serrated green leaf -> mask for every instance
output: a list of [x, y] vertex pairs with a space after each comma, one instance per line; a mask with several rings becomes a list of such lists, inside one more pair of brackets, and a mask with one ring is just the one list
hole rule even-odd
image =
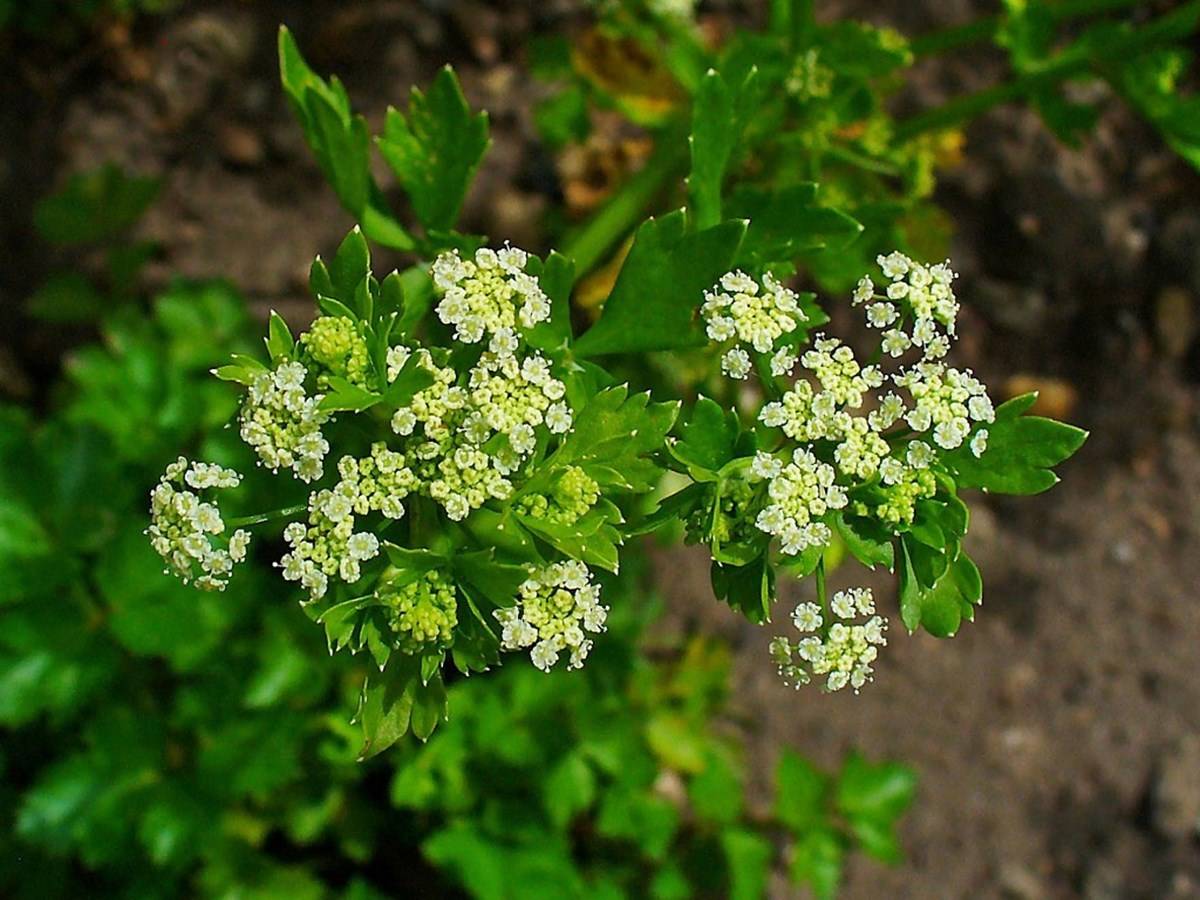
[[319, 409], [329, 412], [346, 411], [361, 412], [373, 406], [382, 400], [381, 395], [363, 388], [337, 376], [328, 376], [329, 389], [319, 404]]
[[942, 461], [952, 473], [959, 488], [975, 487], [998, 493], [1019, 494], [1032, 494], [1047, 490], [1059, 481], [1052, 469], [1073, 455], [1087, 439], [1088, 433], [1076, 427], [1047, 418], [1019, 414], [1034, 401], [1027, 395], [1001, 405], [996, 411], [995, 421], [987, 426], [987, 447], [980, 457], [975, 457], [968, 444], [942, 455]]
[[294, 340], [286, 323], [276, 311], [271, 310], [266, 345], [272, 364], [276, 365], [291, 358], [294, 347]]
[[702, 395], [697, 400], [689, 420], [681, 427], [679, 440], [669, 443], [670, 454], [686, 465], [698, 467], [713, 473], [717, 472], [733, 459], [736, 453], [740, 427], [736, 411], [724, 408], [714, 401]]
[[839, 535], [852, 555], [861, 563], [871, 568], [882, 564], [891, 570], [894, 564], [894, 550], [891, 537], [876, 521], [854, 517], [848, 517], [840, 511], [834, 515], [834, 522]]
[[757, 624], [769, 621], [771, 607], [775, 598], [775, 578], [773, 569], [764, 555], [748, 564], [739, 566], [724, 564], [714, 560], [710, 570], [710, 579], [716, 596]]
[[380, 150], [404, 187], [418, 217], [427, 230], [448, 230], [453, 227], [474, 173], [489, 145], [487, 113], [472, 114], [452, 69], [448, 66], [442, 69], [426, 93], [413, 88], [407, 117], [395, 108], [388, 110], [383, 136], [377, 139]]
[[726, 213], [750, 221], [737, 258], [737, 265], [752, 269], [760, 268], [768, 263], [790, 259], [805, 251], [842, 249], [853, 243], [864, 230], [863, 225], [842, 211], [818, 204], [816, 184], [806, 183], [771, 191], [750, 187], [739, 188], [730, 199]]
[[745, 221], [727, 221], [698, 232], [686, 233], [685, 213], [681, 210], [645, 222], [639, 229], [597, 323], [575, 342], [574, 351], [579, 356], [664, 350], [703, 345], [706, 341], [696, 319], [705, 291], [730, 269], [746, 230]]
[[415, 250], [415, 242], [387, 207], [385, 200], [369, 171], [369, 137], [364, 119], [352, 112], [346, 91], [336, 77], [326, 82], [308, 67], [288, 29], [281, 26], [278, 42], [281, 81], [292, 109], [303, 129], [306, 141], [316, 157], [322, 171], [347, 211], [356, 216], [366, 235], [380, 244], [399, 250]]

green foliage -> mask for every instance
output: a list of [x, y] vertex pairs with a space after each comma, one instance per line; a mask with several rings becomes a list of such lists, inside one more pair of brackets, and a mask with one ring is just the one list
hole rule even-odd
[[696, 312], [704, 290], [730, 267], [746, 229], [745, 221], [729, 221], [689, 234], [685, 212], [681, 210], [645, 222], [639, 229], [611, 293], [606, 300], [600, 320], [575, 342], [574, 352], [581, 356], [652, 351], [702, 345], [704, 338], [696, 323]]
[[395, 108], [389, 108], [383, 136], [378, 139], [380, 150], [410, 197], [418, 217], [428, 231], [449, 231], [453, 226], [474, 172], [489, 145], [487, 114], [472, 115], [452, 69], [446, 67], [441, 70], [426, 95], [414, 88], [407, 117]]
[[113, 164], [94, 171], [73, 175], [60, 191], [41, 200], [34, 210], [34, 224], [40, 236], [50, 244], [70, 250], [103, 250], [103, 264], [99, 272], [90, 275], [74, 270], [59, 272], [50, 276], [27, 301], [26, 308], [33, 315], [46, 321], [80, 323], [98, 321], [108, 310], [134, 303], [136, 284], [142, 267], [157, 249], [153, 243], [130, 240], [129, 232], [158, 194], [160, 183], [157, 179], [127, 175]]

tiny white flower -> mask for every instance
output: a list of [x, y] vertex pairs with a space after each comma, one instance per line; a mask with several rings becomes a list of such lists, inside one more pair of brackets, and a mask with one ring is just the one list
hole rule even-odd
[[989, 433], [987, 429], [980, 429], [972, 438], [970, 442], [970, 449], [973, 455], [977, 458], [981, 457], [986, 450]]
[[744, 349], [736, 348], [727, 352], [722, 359], [722, 370], [729, 377], [740, 380], [747, 378], [751, 370], [752, 366], [749, 355]]

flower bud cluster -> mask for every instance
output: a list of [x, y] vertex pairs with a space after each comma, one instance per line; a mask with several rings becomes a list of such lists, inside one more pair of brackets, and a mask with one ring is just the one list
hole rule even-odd
[[307, 396], [304, 385], [308, 372], [299, 362], [288, 362], [258, 376], [249, 387], [240, 416], [240, 434], [243, 440], [256, 451], [262, 463], [273, 471], [290, 467], [298, 478], [308, 482], [321, 478], [323, 465], [329, 446], [321, 431], [321, 426], [329, 420], [329, 414], [320, 409], [321, 395]]
[[523, 250], [507, 246], [498, 251], [487, 248], [477, 250], [472, 260], [462, 260], [456, 251], [443, 254], [436, 259], [431, 268], [435, 288], [442, 297], [435, 310], [442, 323], [455, 326], [455, 338], [465, 343], [478, 343], [487, 335], [507, 335], [510, 339], [519, 328], [528, 329], [550, 318], [552, 304], [541, 288], [537, 279], [524, 271], [529, 257]]
[[768, 479], [768, 503], [757, 516], [756, 525], [761, 531], [779, 538], [785, 555], [796, 555], [813, 546], [827, 546], [833, 534], [826, 524], [816, 521], [828, 511], [845, 507], [847, 502], [846, 490], [834, 483], [836, 475], [833, 467], [819, 461], [808, 449], [796, 448], [786, 466], [777, 458], [761, 452], [755, 458], [752, 475]]
[[835, 691], [850, 685], [856, 692], [873, 676], [872, 664], [878, 656], [878, 648], [886, 644], [887, 620], [877, 614], [871, 589], [853, 588], [833, 594], [827, 611], [816, 603], [806, 602], [795, 607], [792, 623], [805, 637], [794, 643], [778, 636], [771, 643], [769, 651], [783, 678], [796, 687], [809, 682], [813, 677], [826, 676], [825, 689]]
[[327, 592], [329, 579], [335, 577], [352, 584], [361, 577], [361, 564], [379, 553], [379, 542], [375, 535], [366, 531], [355, 532], [354, 508], [357, 498], [353, 484], [342, 482], [332, 490], [322, 490], [311, 495], [308, 504], [308, 525], [298, 522], [291, 523], [284, 529], [284, 537], [291, 549], [278, 563], [286, 580], [299, 582], [309, 593], [311, 600], [320, 599]]
[[569, 466], [559, 474], [549, 494], [531, 494], [521, 498], [519, 505], [520, 510], [531, 517], [557, 524], [568, 525], [574, 524], [594, 507], [600, 496], [599, 484], [579, 467]]
[[342, 377], [351, 383], [370, 390], [373, 381], [368, 347], [355, 322], [345, 316], [321, 316], [314, 320], [308, 331], [301, 335], [300, 341], [308, 356], [317, 366], [319, 373], [317, 380], [318, 387], [327, 388], [329, 375]]
[[502, 627], [501, 646], [507, 650], [531, 649], [530, 656], [534, 665], [543, 671], [550, 671], [564, 652], [569, 653], [568, 669], [581, 668], [592, 646], [592, 640], [585, 635], [604, 631], [608, 608], [600, 604], [600, 587], [591, 582], [589, 571], [583, 563], [574, 560], [552, 564], [536, 571], [521, 586], [515, 606], [499, 610], [494, 614]]
[[[807, 318], [800, 307], [797, 295], [768, 273], [764, 275], [762, 285], [741, 271], [732, 271], [722, 276], [716, 285], [705, 293], [701, 311], [706, 323], [706, 332], [711, 341], [720, 344], [735, 342], [739, 345], [726, 350], [721, 367], [730, 378], [745, 379], [751, 370], [751, 361], [745, 345], [760, 354], [770, 353], [780, 338], [792, 332]], [[790, 369], [795, 360], [787, 348], [781, 348], [772, 360], [772, 371]]]
[[417, 654], [425, 650], [447, 649], [453, 642], [453, 630], [457, 623], [457, 604], [455, 587], [451, 579], [439, 570], [434, 569], [424, 573], [416, 580], [395, 588], [383, 582], [377, 590], [377, 595], [388, 611], [390, 626], [394, 632], [397, 648], [406, 653]]
[[167, 564], [169, 569], [186, 584], [192, 582], [202, 590], [223, 590], [235, 564], [245, 559], [250, 534], [241, 528], [225, 538], [226, 525], [216, 504], [205, 501], [195, 492], [236, 487], [242, 478], [234, 470], [203, 462], [190, 463], [185, 457], [180, 458], [169, 466], [151, 494], [151, 523], [146, 531], [152, 545]]

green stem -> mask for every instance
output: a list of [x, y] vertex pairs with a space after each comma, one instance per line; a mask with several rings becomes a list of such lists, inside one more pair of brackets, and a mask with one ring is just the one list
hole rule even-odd
[[304, 512], [308, 509], [307, 504], [301, 504], [263, 513], [248, 516], [231, 518], [225, 523], [230, 527], [251, 526], [271, 521], [289, 518]]
[[684, 139], [687, 127], [681, 123], [663, 128], [658, 137], [655, 151], [646, 165], [623, 185], [596, 215], [581, 226], [568, 232], [559, 251], [575, 262], [577, 279], [590, 272], [604, 256], [637, 225], [652, 202], [672, 179], [684, 175], [688, 158], [688, 142]]
[[[910, 48], [917, 58], [954, 50], [973, 45], [993, 41], [1005, 23], [1007, 16], [997, 15], [983, 18], [960, 25], [937, 30], [916, 38], [910, 42]], [[1055, 24], [1073, 19], [1114, 11], [1138, 5], [1139, 0], [1061, 0], [1045, 7], [1050, 19]]]
[[908, 140], [924, 133], [955, 127], [999, 105], [1026, 97], [1043, 88], [1089, 71], [1094, 65], [1094, 59], [1114, 59], [1125, 60], [1162, 44], [1178, 41], [1194, 32], [1200, 22], [1200, 0], [1194, 0], [1144, 26], [1128, 30], [1090, 48], [1070, 47], [1036, 71], [1023, 74], [1012, 81], [957, 98], [944, 105], [917, 115], [899, 123], [896, 132], [897, 140]]
[[790, 41], [791, 49], [795, 52], [806, 49], [812, 44], [815, 31], [815, 0], [792, 0], [791, 8], [790, 35]]
[[824, 619], [829, 620], [829, 609], [827, 600], [826, 579], [824, 556], [823, 553], [819, 560], [815, 571], [816, 581], [816, 587], [818, 602], [822, 609]]
[[899, 177], [901, 173], [898, 167], [837, 144], [830, 144], [824, 151], [825, 155], [849, 164], [863, 170], [889, 177]]

